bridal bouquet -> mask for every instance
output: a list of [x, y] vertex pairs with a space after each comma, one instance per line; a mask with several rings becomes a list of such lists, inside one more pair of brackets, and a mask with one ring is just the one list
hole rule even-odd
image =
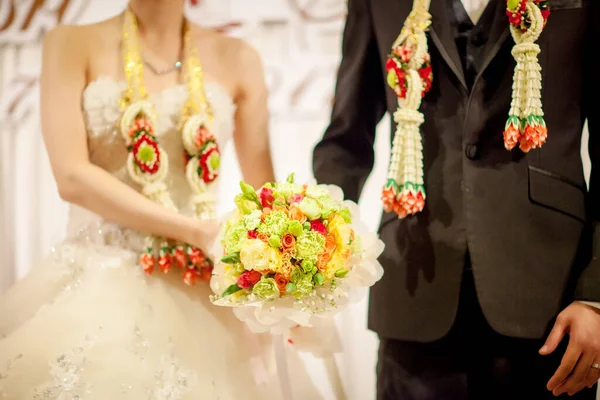
[[225, 222], [218, 247], [211, 285], [214, 295], [211, 300], [217, 305], [233, 307], [237, 317], [248, 324], [252, 331], [280, 333], [291, 327], [313, 325], [313, 318], [331, 315], [349, 303], [351, 299], [381, 278], [383, 271], [377, 259], [383, 248], [383, 244], [374, 233], [366, 233], [358, 224], [358, 207], [352, 202], [344, 202], [342, 190], [336, 186], [304, 185], [295, 184], [292, 176], [285, 182], [265, 185], [257, 191], [245, 183], [240, 184], [242, 193], [235, 197], [236, 210]]

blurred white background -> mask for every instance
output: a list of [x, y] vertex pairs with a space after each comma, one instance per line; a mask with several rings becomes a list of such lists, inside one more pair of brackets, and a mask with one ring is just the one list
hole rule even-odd
[[[58, 23], [83, 24], [105, 19], [122, 11], [128, 0], [0, 0], [0, 292], [33, 268], [65, 234], [66, 206], [58, 197], [41, 138], [39, 123], [38, 83], [41, 55], [40, 43], [44, 33]], [[200, 24], [224, 28], [229, 34], [245, 38], [256, 46], [264, 58], [271, 95], [271, 142], [278, 178], [282, 179], [294, 171], [299, 181], [312, 179], [311, 162], [312, 148], [322, 134], [328, 122], [336, 71], [340, 58], [340, 44], [346, 9], [346, 0], [200, 0], [199, 6], [187, 9], [189, 18]], [[349, 400], [374, 400], [377, 337], [366, 329], [366, 300], [339, 316], [337, 321], [345, 343], [345, 352], [336, 359]], [[371, 228], [376, 229], [380, 216], [379, 193], [385, 174], [389, 151], [389, 118], [380, 124], [376, 145], [377, 163], [361, 200], [362, 218]], [[222, 199], [232, 199], [237, 190], [237, 183], [241, 178], [232, 146], [224, 150], [222, 189]], [[305, 358], [315, 382], [322, 383], [323, 394], [334, 398], [324, 379], [325, 371], [321, 362], [310, 357]], [[221, 212], [230, 207], [224, 202]]]

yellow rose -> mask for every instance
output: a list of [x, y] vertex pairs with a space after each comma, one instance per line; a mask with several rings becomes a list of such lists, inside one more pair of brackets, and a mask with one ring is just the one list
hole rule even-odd
[[343, 248], [337, 248], [334, 253], [331, 259], [327, 265], [327, 268], [325, 272], [325, 275], [328, 280], [333, 279], [337, 271], [341, 270], [346, 269], [348, 260], [347, 253], [347, 249]]
[[336, 243], [338, 247], [342, 246], [346, 246], [350, 244], [353, 236], [353, 231], [350, 225], [346, 223], [344, 219], [340, 215], [336, 214], [330, 220], [328, 224], [328, 231], [335, 239]]
[[240, 252], [240, 260], [246, 270], [253, 270], [261, 272], [268, 271], [278, 272], [280, 270], [282, 263], [281, 255], [278, 251], [266, 243], [259, 239], [248, 239], [244, 244]]

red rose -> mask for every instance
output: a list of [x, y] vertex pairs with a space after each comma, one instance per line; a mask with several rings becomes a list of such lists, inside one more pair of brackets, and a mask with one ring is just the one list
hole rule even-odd
[[274, 198], [272, 189], [268, 188], [262, 188], [260, 192], [260, 197], [261, 203], [264, 208], [271, 207], [274, 201]]
[[310, 222], [311, 226], [311, 230], [318, 232], [319, 234], [326, 235], [327, 232], [326, 229], [325, 225], [319, 220], [314, 220]]
[[247, 271], [240, 275], [238, 279], [237, 284], [240, 288], [245, 289], [249, 288], [253, 286], [261, 279], [262, 275], [260, 272], [252, 270], [253, 271]]
[[258, 238], [258, 232], [255, 230], [251, 230], [253, 231], [248, 231], [247, 235], [249, 239], [254, 239]]

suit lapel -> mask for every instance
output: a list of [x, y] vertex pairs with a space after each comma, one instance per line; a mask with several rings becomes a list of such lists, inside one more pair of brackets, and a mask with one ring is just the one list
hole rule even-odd
[[510, 35], [509, 24], [505, 12], [506, 8], [506, 4], [504, 0], [489, 0], [495, 3], [495, 11], [487, 43], [484, 51], [483, 62], [476, 78], [476, 82], [482, 75], [498, 53]]
[[459, 80], [463, 87], [467, 88], [465, 77], [460, 57], [456, 43], [455, 30], [451, 15], [452, 9], [448, 7], [446, 0], [431, 0], [430, 7], [430, 12], [432, 16], [432, 24], [429, 32], [432, 41], [442, 57]]

